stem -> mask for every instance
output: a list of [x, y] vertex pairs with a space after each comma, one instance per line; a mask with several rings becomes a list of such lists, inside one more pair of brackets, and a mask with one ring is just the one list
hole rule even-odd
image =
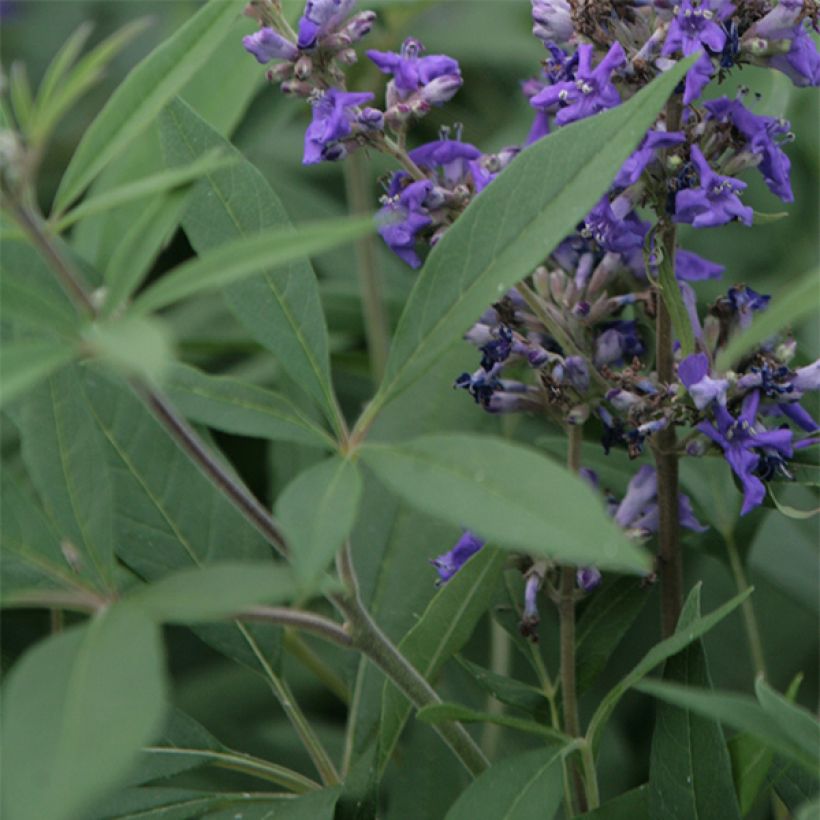
[[95, 317], [96, 309], [85, 284], [79, 273], [66, 263], [52, 238], [46, 232], [39, 217], [23, 205], [15, 203], [9, 206], [11, 211], [24, 231], [45, 260], [56, 273], [61, 284], [80, 311], [88, 317]]
[[416, 180], [426, 180], [427, 177], [410, 157], [408, 153], [401, 146], [385, 135], [381, 135], [372, 139], [375, 147], [382, 152], [392, 157]]
[[[746, 633], [751, 656], [755, 670], [756, 676], [767, 677], [763, 647], [758, 625], [751, 598], [747, 597], [741, 605]], [[724, 536], [731, 567], [738, 591], [743, 592], [748, 589], [749, 585], [741, 559], [736, 546], [733, 535], [729, 534], [728, 536]]]
[[341, 626], [330, 620], [311, 612], [279, 607], [256, 606], [242, 611], [235, 616], [236, 620], [273, 623], [299, 629], [313, 633], [329, 641], [348, 648], [353, 641]]
[[[561, 568], [560, 581], [559, 616], [560, 620], [560, 660], [561, 692], [565, 733], [575, 739], [581, 735], [576, 686], [576, 643], [575, 610], [576, 567], [564, 564]], [[568, 757], [566, 763], [574, 787], [575, 801], [579, 813], [584, 813], [588, 808], [586, 791], [583, 778], [575, 760]], [[581, 466], [580, 461], [582, 437], [582, 426], [571, 426], [568, 430], [568, 444], [567, 467], [576, 474]]]
[[[377, 264], [374, 240], [372, 236], [363, 236], [355, 242], [359, 284], [368, 349], [373, 377], [376, 384], [380, 383], [384, 374], [389, 348], [389, 323], [384, 301], [382, 278]], [[361, 152], [353, 152], [345, 166], [345, 177], [348, 200], [351, 212], [355, 215], [371, 213], [373, 209]]]
[[[490, 668], [494, 673], [509, 678], [511, 674], [511, 654], [512, 644], [509, 634], [493, 619], [489, 619], [490, 658]], [[485, 723], [481, 737], [481, 745], [489, 758], [495, 757], [501, 737], [502, 727], [495, 723]], [[491, 714], [502, 714], [504, 710], [503, 705], [490, 695], [486, 697], [486, 711]]]
[[589, 742], [585, 741], [581, 747], [581, 757], [585, 781], [588, 810], [591, 811], [599, 807], [600, 803], [600, 799], [595, 762], [592, 746]]
[[[657, 470], [659, 515], [659, 574], [661, 586], [661, 621], [663, 638], [671, 636], [674, 632], [681, 610], [683, 593], [683, 573], [679, 539], [679, 480], [676, 432], [673, 424], [656, 434], [654, 450]], [[671, 384], [674, 380], [673, 336], [671, 318], [660, 291], [656, 290], [656, 366], [658, 379], [661, 384]], [[676, 243], [676, 226], [671, 220], [659, 215], [662, 220], [660, 235], [664, 253], [674, 272]], [[667, 104], [666, 115], [667, 129], [671, 131], [679, 128], [682, 110], [681, 98], [674, 94]]]
[[[442, 702], [431, 685], [404, 656], [373, 620], [361, 601], [349, 543], [347, 543], [337, 559], [338, 570], [348, 590], [347, 594], [332, 596], [331, 600], [347, 618], [354, 646], [378, 666], [417, 709]], [[473, 738], [460, 723], [448, 721], [434, 724], [433, 728], [458, 758], [471, 775], [476, 776], [488, 767], [489, 762]]]

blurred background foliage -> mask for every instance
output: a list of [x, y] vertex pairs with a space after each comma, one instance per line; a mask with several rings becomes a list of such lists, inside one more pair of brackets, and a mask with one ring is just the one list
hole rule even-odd
[[[364, 3], [381, 16], [365, 47], [394, 50], [408, 34], [421, 39], [430, 53], [446, 53], [460, 60], [465, 86], [450, 105], [434, 111], [411, 135], [416, 144], [435, 138], [440, 127], [461, 124], [464, 139], [488, 151], [524, 141], [532, 118], [519, 83], [536, 72], [544, 49], [530, 34], [530, 6], [527, 0], [460, 0]], [[756, 111], [789, 119], [797, 139], [789, 146], [796, 203], [785, 207], [770, 194], [754, 172], [746, 172], [747, 201], [759, 212], [787, 211], [787, 218], [748, 229], [736, 224], [714, 231], [682, 231], [682, 243], [727, 267], [723, 281], [698, 284], [699, 299], [708, 302], [735, 281], [775, 296], [795, 277], [817, 265], [820, 98], [811, 90], [795, 90], [780, 74], [747, 67], [711, 93], [733, 96], [742, 84], [758, 97]], [[138, 16], [151, 18], [151, 26], [115, 59], [103, 81], [63, 120], [43, 165], [39, 195], [45, 209], [85, 127], [130, 68], [189, 17], [200, 4], [191, 0], [12, 0], [3, 4], [2, 57], [4, 69], [17, 60], [23, 62], [35, 87], [51, 57], [72, 30], [85, 21], [94, 22], [91, 46]], [[818, 530], [814, 521], [791, 520], [768, 507], [745, 518], [734, 534], [752, 582], [771, 684], [782, 692], [798, 671], [806, 675], [797, 699], [813, 709], [818, 698]], [[239, 73], [213, 86], [213, 108], [223, 105], [232, 82], [252, 83], [255, 90], [232, 140], [269, 180], [297, 224], [346, 212], [344, 165], [301, 166], [302, 138], [310, 114], [307, 104], [284, 98], [264, 82], [264, 70], [240, 50], [239, 29], [253, 30], [249, 21], [239, 26], [236, 40], [222, 45], [219, 58]], [[309, 772], [309, 766], [262, 680], [207, 648], [185, 629], [169, 629], [176, 703], [228, 744]], [[367, 506], [355, 538], [365, 593], [381, 624], [396, 639], [406, 632], [434, 593], [435, 573], [426, 560], [450, 547], [458, 532], [403, 508], [370, 479]], [[459, 372], [476, 367], [475, 351], [460, 343], [378, 424], [378, 435], [407, 436], [427, 430], [490, 429], [549, 448], [558, 433], [533, 420], [488, 418], [450, 383]], [[288, 389], [273, 360], [251, 341], [217, 296], [197, 299], [165, 314], [181, 358], [206, 369]], [[336, 388], [350, 416], [357, 412], [372, 390], [362, 328], [353, 248], [349, 246], [315, 261], [330, 331]], [[405, 817], [410, 804], [415, 818], [438, 818], [466, 784], [463, 775], [429, 728], [413, 723], [385, 784], [388, 818]], [[600, 768], [604, 799], [646, 781], [654, 702], [634, 692], [628, 695], [605, 737]], [[318, 454], [298, 446], [214, 434], [216, 440], [256, 492], [270, 504], [280, 489]], [[713, 530], [702, 536], [685, 535], [687, 582], [703, 581], [704, 610], [710, 610], [734, 594], [734, 584], [722, 538]], [[754, 674], [739, 614], [717, 627], [705, 640], [715, 687], [749, 691]], [[346, 708], [289, 652], [281, 660], [296, 693], [333, 752], [340, 756]], [[627, 635], [603, 676], [582, 700], [582, 720], [608, 688], [659, 638], [657, 589], [648, 588], [644, 612]], [[738, 503], [728, 470], [711, 461], [687, 466], [684, 476], [701, 519]], [[47, 615], [23, 611], [3, 614], [3, 668], [7, 668], [25, 648], [49, 630]], [[392, 316], [396, 318], [416, 275], [379, 245], [377, 251]], [[605, 461], [592, 434], [584, 452], [588, 465], [602, 469], [605, 484], [620, 494], [637, 466], [616, 452]], [[450, 663], [440, 686], [442, 697], [483, 706], [485, 696], [459, 665]], [[464, 655], [486, 666], [498, 650], [497, 629], [488, 618], [479, 628]], [[552, 669], [557, 666], [557, 621], [544, 601], [540, 648]], [[357, 658], [311, 641], [311, 645], [351, 686]], [[383, 78], [364, 58], [351, 73], [351, 88], [383, 94]], [[154, 277], [192, 253], [180, 231], [158, 261]], [[798, 328], [802, 364], [818, 352], [818, 324]], [[782, 494], [785, 501], [805, 510], [816, 503], [808, 491], [794, 486]], [[233, 788], [251, 787], [240, 775], [209, 772], [207, 783]], [[382, 191], [377, 180], [392, 169], [380, 156], [372, 158], [373, 206]], [[376, 677], [365, 683], [363, 708], [377, 713], [380, 683]], [[496, 731], [499, 755], [530, 741]], [[5, 467], [14, 470], [17, 444], [7, 429], [3, 440]], [[529, 669], [513, 647], [510, 659], [513, 676], [529, 680]], [[178, 786], [205, 785], [196, 772], [177, 777]], [[428, 770], [424, 789], [419, 789], [419, 764]], [[767, 817], [768, 802], [761, 800], [755, 816]], [[413, 757], [414, 769], [401, 764]]]

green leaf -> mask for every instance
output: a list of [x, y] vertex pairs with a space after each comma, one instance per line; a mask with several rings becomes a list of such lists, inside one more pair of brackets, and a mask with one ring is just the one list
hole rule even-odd
[[84, 21], [71, 34], [53, 57], [46, 70], [37, 92], [35, 121], [42, 112], [47, 107], [54, 92], [74, 65], [94, 27], [92, 22]]
[[794, 813], [807, 802], [817, 800], [820, 796], [820, 780], [815, 774], [810, 774], [802, 767], [790, 763], [779, 756], [775, 756], [774, 763], [768, 777], [769, 782], [773, 787], [777, 795], [789, 810]]
[[808, 772], [816, 774], [818, 770], [816, 747], [807, 748], [788, 734], [779, 723], [756, 702], [748, 696], [717, 692], [655, 681], [645, 681], [635, 686], [639, 690], [665, 701], [694, 711], [758, 738], [773, 750], [804, 766]]
[[340, 457], [333, 457], [302, 472], [285, 489], [276, 501], [275, 514], [291, 547], [291, 558], [296, 577], [303, 588], [311, 588], [350, 535], [356, 520], [362, 493], [362, 477], [356, 464]]
[[[251, 806], [243, 807], [241, 811], [242, 820], [333, 820], [337, 801], [339, 800], [340, 792], [339, 788], [327, 788], [320, 791], [294, 798], [273, 798], [268, 795], [268, 800]], [[237, 808], [233, 808], [206, 814], [206, 820], [236, 820]]]
[[[641, 572], [649, 571], [649, 559], [640, 548], [628, 541], [606, 513], [600, 500], [589, 486], [579, 478], [534, 450], [493, 437], [461, 434], [432, 434], [399, 444], [367, 444], [361, 448], [362, 458], [393, 491], [416, 507], [456, 524], [466, 526], [505, 549], [518, 549], [576, 564], [596, 564], [603, 568]], [[584, 510], [582, 515], [568, 515], [567, 510]]]
[[32, 92], [25, 64], [21, 62], [14, 62], [9, 70], [8, 85], [9, 98], [18, 124], [21, 132], [25, 133], [30, 129], [33, 110]]
[[578, 620], [576, 635], [576, 685], [579, 696], [591, 686], [617, 648], [626, 633], [644, 607], [648, 596], [648, 590], [642, 581], [628, 577], [606, 579], [584, 607]]
[[288, 569], [269, 562], [250, 563], [222, 563], [175, 572], [130, 594], [128, 600], [140, 608], [151, 618], [161, 622], [191, 623], [224, 619], [249, 606], [265, 603], [282, 603], [292, 599], [295, 592], [294, 581]]
[[440, 703], [425, 707], [418, 712], [417, 719], [430, 724], [453, 720], [465, 723], [487, 723], [497, 725], [535, 735], [545, 738], [553, 742], [558, 742], [568, 744], [572, 742], [572, 738], [546, 724], [502, 714], [498, 714], [478, 711], [459, 704], [449, 703]]
[[751, 810], [765, 782], [774, 757], [773, 751], [759, 742], [755, 737], [744, 733], [740, 733], [729, 739], [728, 746], [732, 765], [733, 777], [741, 814], [744, 818]]
[[167, 102], [173, 98], [203, 64], [227, 34], [231, 24], [242, 10], [243, 0], [211, 0], [173, 35], [159, 46], [134, 69], [118, 87], [100, 113], [86, 131], [66, 170], [56, 194], [54, 208], [59, 213], [74, 201], [109, 162], [125, 150], [129, 143], [148, 127]]
[[77, 222], [94, 215], [105, 212], [131, 202], [190, 185], [206, 174], [229, 166], [234, 160], [215, 150], [198, 158], [187, 166], [171, 169], [167, 169], [88, 198], [57, 221], [53, 228], [57, 233], [61, 233]]
[[84, 339], [96, 356], [127, 375], [136, 375], [150, 383], [161, 383], [173, 356], [171, 337], [166, 326], [156, 318], [128, 314], [120, 318], [95, 322], [84, 333]]
[[[705, 820], [741, 820], [735, 794], [729, 757], [723, 733], [718, 722], [668, 704], [661, 704], [657, 711], [650, 758], [649, 800], [650, 816], [686, 820], [695, 817]], [[679, 682], [686, 686], [711, 686], [706, 656], [701, 641], [697, 640], [666, 661], [664, 680]], [[700, 588], [696, 587], [679, 619], [676, 633], [685, 633], [700, 615]]]
[[674, 268], [674, 260], [664, 255], [659, 267], [659, 273], [662, 298], [670, 316], [675, 337], [680, 341], [682, 355], [686, 356], [695, 352], [695, 341], [690, 318], [683, 300], [680, 286], [676, 278]]
[[461, 656], [457, 656], [456, 660], [462, 667], [480, 687], [498, 701], [533, 715], [542, 720], [549, 719], [549, 703], [542, 690], [533, 686], [494, 672], [472, 662]]
[[169, 372], [165, 388], [173, 403], [190, 419], [216, 429], [238, 435], [295, 442], [324, 449], [335, 449], [336, 442], [305, 413], [284, 395], [233, 378], [210, 375], [182, 364], [175, 364]]
[[63, 551], [98, 588], [108, 590], [113, 587], [112, 487], [104, 450], [105, 445], [81, 392], [76, 389], [79, 367], [75, 366], [53, 376], [29, 395], [13, 417], [21, 435], [23, 460], [42, 503], [60, 539]]
[[478, 777], [460, 796], [446, 814], [445, 820], [550, 820], [556, 813], [563, 798], [563, 779], [562, 750], [553, 746], [509, 756], [496, 763]]
[[622, 106], [562, 129], [529, 147], [472, 203], [432, 251], [406, 305], [392, 344], [384, 381], [361, 422], [365, 427], [382, 407], [419, 378], [492, 302], [531, 272], [596, 204], [621, 166], [656, 119], [664, 103], [691, 63], [684, 60]]
[[650, 820], [649, 807], [649, 787], [647, 783], [608, 801], [598, 808], [583, 815], [586, 820]]
[[809, 510], [801, 510], [781, 502], [777, 497], [771, 484], [767, 484], [767, 489], [770, 497], [778, 511], [787, 517], [798, 520], [807, 520], [819, 514], [820, 514], [820, 507]]
[[775, 213], [760, 212], [755, 210], [753, 216], [753, 224], [758, 225], [767, 224], [781, 221], [789, 216], [788, 212], [773, 212]]
[[38, 92], [32, 124], [32, 138], [34, 142], [44, 143], [57, 123], [82, 95], [86, 93], [103, 75], [107, 64], [137, 36], [147, 28], [149, 21], [143, 18], [127, 24], [100, 43], [79, 61], [73, 70], [68, 70], [82, 47], [85, 36], [81, 26], [69, 39], [50, 65]]
[[16, 400], [44, 380], [52, 373], [70, 362], [78, 356], [78, 348], [50, 339], [23, 339], [13, 342], [4, 342], [0, 350], [0, 408]]
[[814, 311], [816, 305], [817, 271], [811, 270], [799, 277], [795, 283], [783, 291], [764, 312], [755, 317], [751, 325], [734, 336], [724, 350], [718, 354], [716, 365], [717, 370], [724, 371], [735, 365], [742, 357], [785, 328], [801, 321]]
[[[81, 401], [86, 418], [95, 421], [106, 443], [106, 451], [95, 460], [97, 473], [108, 466], [116, 502], [113, 506], [113, 526], [117, 553], [123, 562], [148, 581], [158, 580], [173, 571], [220, 562], [270, 561], [270, 548], [256, 531], [173, 442], [136, 397], [125, 385], [91, 369], [67, 387]], [[278, 629], [265, 625], [225, 624], [200, 625], [194, 630], [217, 649], [269, 678], [272, 670], [270, 665], [279, 648]]]
[[118, 605], [97, 616], [88, 624], [71, 628], [36, 645], [12, 669], [4, 686], [3, 706], [4, 814], [19, 820], [69, 820], [83, 814], [99, 796], [124, 779], [141, 749], [160, 728], [164, 707], [165, 687], [159, 629], [137, 609], [126, 605]]
[[[399, 643], [399, 651], [428, 681], [432, 681], [446, 661], [460, 650], [470, 637], [478, 621], [489, 605], [505, 559], [503, 553], [490, 547], [485, 547], [468, 561], [455, 576], [440, 589], [416, 624]], [[380, 734], [381, 769], [386, 766], [411, 711], [411, 706], [401, 692], [391, 682], [386, 682], [383, 695]]]
[[814, 753], [816, 759], [820, 747], [820, 724], [816, 717], [771, 688], [761, 676], [755, 681], [755, 691], [758, 701], [765, 712], [795, 744], [805, 750], [807, 755]]
[[[318, 402], [336, 431], [341, 432], [343, 425], [331, 385], [326, 324], [323, 316], [316, 279], [309, 262], [295, 261], [286, 268], [267, 272], [227, 288], [224, 294], [230, 307], [258, 342], [275, 354], [288, 375]], [[194, 249], [200, 254], [229, 242], [275, 228], [285, 228], [291, 225], [285, 209], [260, 172], [241, 157], [240, 153], [181, 101], [176, 99], [163, 113], [160, 124], [163, 148], [167, 163], [172, 166], [190, 162], [203, 153], [217, 147], [240, 159], [235, 166], [207, 177], [193, 192], [190, 206], [183, 220], [183, 227]]]
[[[605, 696], [595, 711], [588, 727], [587, 737], [597, 751], [602, 729], [617, 704], [629, 688], [636, 687], [639, 683], [651, 670], [670, 657], [676, 654], [710, 630], [738, 607], [754, 591], [750, 588], [731, 599], [708, 615], [697, 618], [690, 622], [686, 631], [676, 633], [652, 647], [638, 664]], [[699, 596], [700, 584], [696, 584], [683, 607], [688, 608], [692, 600]], [[662, 684], [668, 687], [673, 684]]]
[[204, 292], [227, 287], [268, 269], [276, 269], [298, 260], [326, 251], [376, 230], [372, 217], [334, 220], [314, 224], [295, 231], [289, 227], [227, 242], [193, 260], [183, 263], [171, 271], [136, 299], [131, 311], [144, 313], [160, 309], [182, 299]]

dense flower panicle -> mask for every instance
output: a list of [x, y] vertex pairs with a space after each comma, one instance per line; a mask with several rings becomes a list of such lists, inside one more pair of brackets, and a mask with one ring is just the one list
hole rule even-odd
[[438, 584], [443, 584], [450, 580], [472, 556], [482, 549], [485, 544], [483, 540], [469, 530], [465, 530], [453, 548], [436, 558], [431, 559], [430, 563], [435, 567], [439, 575]]

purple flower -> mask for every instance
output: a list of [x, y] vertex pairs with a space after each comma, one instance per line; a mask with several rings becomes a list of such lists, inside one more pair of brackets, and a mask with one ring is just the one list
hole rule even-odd
[[370, 50], [366, 54], [382, 73], [393, 75], [393, 83], [400, 99], [405, 99], [439, 78], [448, 77], [451, 85], [451, 93], [444, 99], [440, 85], [436, 86], [435, 103], [444, 102], [455, 94], [460, 84], [461, 73], [457, 61], [445, 55], [432, 55], [424, 57], [419, 56], [423, 49], [422, 43], [412, 38], [408, 38], [404, 42], [399, 53]]
[[601, 572], [593, 565], [588, 567], [581, 567], [577, 569], [576, 576], [576, 582], [578, 587], [586, 592], [590, 592], [600, 585], [602, 578]]
[[700, 188], [690, 188], [678, 192], [675, 201], [675, 221], [691, 224], [695, 227], [712, 227], [722, 225], [737, 219], [747, 225], [752, 225], [753, 212], [750, 207], [743, 206], [736, 192], [745, 190], [746, 184], [733, 178], [721, 176], [713, 171], [697, 145], [691, 145], [691, 156], [698, 170], [700, 182]]
[[795, 86], [801, 87], [816, 86], [820, 85], [820, 57], [813, 39], [802, 26], [798, 25], [792, 31], [790, 48], [786, 54], [779, 54], [772, 57], [768, 61], [770, 66], [784, 73], [791, 79]]
[[425, 179], [412, 183], [396, 194], [391, 189], [391, 194], [383, 208], [378, 213], [384, 220], [378, 230], [388, 247], [406, 263], [414, 268], [419, 268], [422, 262], [415, 249], [418, 234], [433, 222], [423, 204], [433, 189], [433, 183]]
[[680, 249], [675, 254], [675, 270], [676, 278], [683, 281], [698, 281], [719, 278], [726, 268], [723, 266], [701, 257], [693, 252]]
[[669, 132], [658, 130], [649, 131], [639, 147], [624, 164], [613, 182], [614, 187], [627, 187], [638, 182], [643, 172], [655, 158], [657, 150], [676, 146], [685, 142], [685, 136], [679, 132]]
[[619, 196], [611, 203], [606, 195], [595, 207], [586, 218], [584, 228], [581, 232], [582, 237], [592, 237], [603, 250], [625, 254], [642, 249], [645, 235], [649, 229], [649, 224], [640, 220], [632, 209], [632, 204], [626, 196]]
[[629, 360], [644, 353], [644, 347], [638, 335], [636, 322], [631, 320], [618, 320], [604, 324], [604, 332], [596, 339], [594, 360], [597, 367], [601, 367], [609, 364], [621, 364], [625, 360]]
[[450, 580], [472, 556], [482, 549], [485, 542], [469, 530], [465, 530], [462, 536], [451, 550], [429, 561], [436, 569], [439, 575], [438, 586]]
[[705, 47], [716, 53], [722, 52], [726, 41], [726, 33], [719, 23], [730, 15], [734, 10], [734, 6], [724, 0], [681, 0], [674, 8], [674, 16], [670, 24], [662, 52], [663, 56], [671, 56], [679, 49], [686, 57]]
[[795, 371], [792, 383], [795, 389], [801, 394], [810, 391], [814, 391], [820, 389], [820, 359], [807, 366], [800, 368]]
[[573, 81], [558, 82], [545, 88], [531, 98], [530, 103], [533, 108], [544, 110], [551, 110], [559, 106], [556, 119], [559, 124], [564, 125], [588, 117], [618, 105], [621, 101], [619, 93], [611, 81], [611, 73], [625, 63], [625, 54], [621, 45], [615, 42], [596, 68], [592, 68], [593, 45], [583, 44], [578, 46], [578, 66]]
[[[657, 499], [657, 473], [652, 465], [643, 465], [629, 483], [626, 494], [614, 513], [615, 522], [624, 529], [647, 534], [659, 531], [659, 511]], [[707, 528], [698, 521], [694, 515], [690, 500], [685, 494], [679, 493], [679, 520], [682, 527], [697, 532], [704, 532]]]
[[760, 294], [745, 285], [738, 285], [730, 288], [727, 293], [729, 307], [741, 330], [749, 327], [752, 321], [754, 313], [765, 310], [768, 306], [771, 296]]
[[738, 100], [731, 100], [725, 97], [705, 103], [711, 119], [731, 124], [746, 141], [746, 150], [760, 158], [758, 169], [772, 192], [786, 202], [793, 202], [794, 198], [790, 183], [790, 161], [775, 138], [781, 137], [790, 138], [790, 123], [781, 119], [753, 114]]
[[696, 100], [711, 80], [714, 73], [714, 67], [711, 58], [704, 52], [695, 62], [686, 74], [683, 98], [683, 102], [688, 105]]
[[242, 42], [244, 48], [256, 58], [259, 63], [265, 64], [275, 59], [292, 61], [298, 58], [299, 52], [294, 44], [272, 29], [265, 27], [250, 35], [243, 37]]
[[307, 0], [303, 15], [300, 19], [298, 26], [298, 45], [300, 49], [311, 49], [316, 45], [318, 40], [337, 29], [354, 8], [356, 0]]
[[352, 133], [351, 125], [359, 115], [353, 109], [373, 99], [373, 93], [350, 93], [331, 88], [313, 101], [313, 119], [305, 134], [303, 164], [314, 164], [323, 160], [338, 159], [344, 156], [344, 152], [335, 150], [340, 142]]
[[716, 424], [706, 421], [699, 423], [697, 428], [723, 449], [724, 456], [743, 486], [744, 500], [740, 515], [744, 515], [761, 504], [765, 496], [765, 486], [755, 473], [761, 463], [762, 458], [771, 454], [782, 459], [792, 457], [792, 431], [784, 428], [771, 431], [758, 428], [756, 417], [760, 399], [760, 392], [756, 390], [751, 392], [744, 398], [741, 410], [737, 418], [732, 417], [726, 408], [718, 404], [713, 405]]
[[574, 32], [570, 6], [567, 0], [532, 0], [533, 34], [546, 45], [553, 43], [563, 43], [568, 41], [572, 36]]
[[441, 168], [444, 180], [448, 186], [453, 187], [464, 180], [470, 169], [470, 162], [476, 160], [481, 157], [481, 152], [473, 145], [456, 140], [442, 139], [425, 144], [409, 152], [410, 157], [420, 168], [431, 169]]
[[689, 355], [680, 364], [678, 368], [678, 376], [692, 397], [696, 407], [702, 410], [715, 401], [722, 405], [726, 405], [726, 393], [730, 383], [724, 379], [712, 379], [709, 374], [709, 360], [704, 353]]

